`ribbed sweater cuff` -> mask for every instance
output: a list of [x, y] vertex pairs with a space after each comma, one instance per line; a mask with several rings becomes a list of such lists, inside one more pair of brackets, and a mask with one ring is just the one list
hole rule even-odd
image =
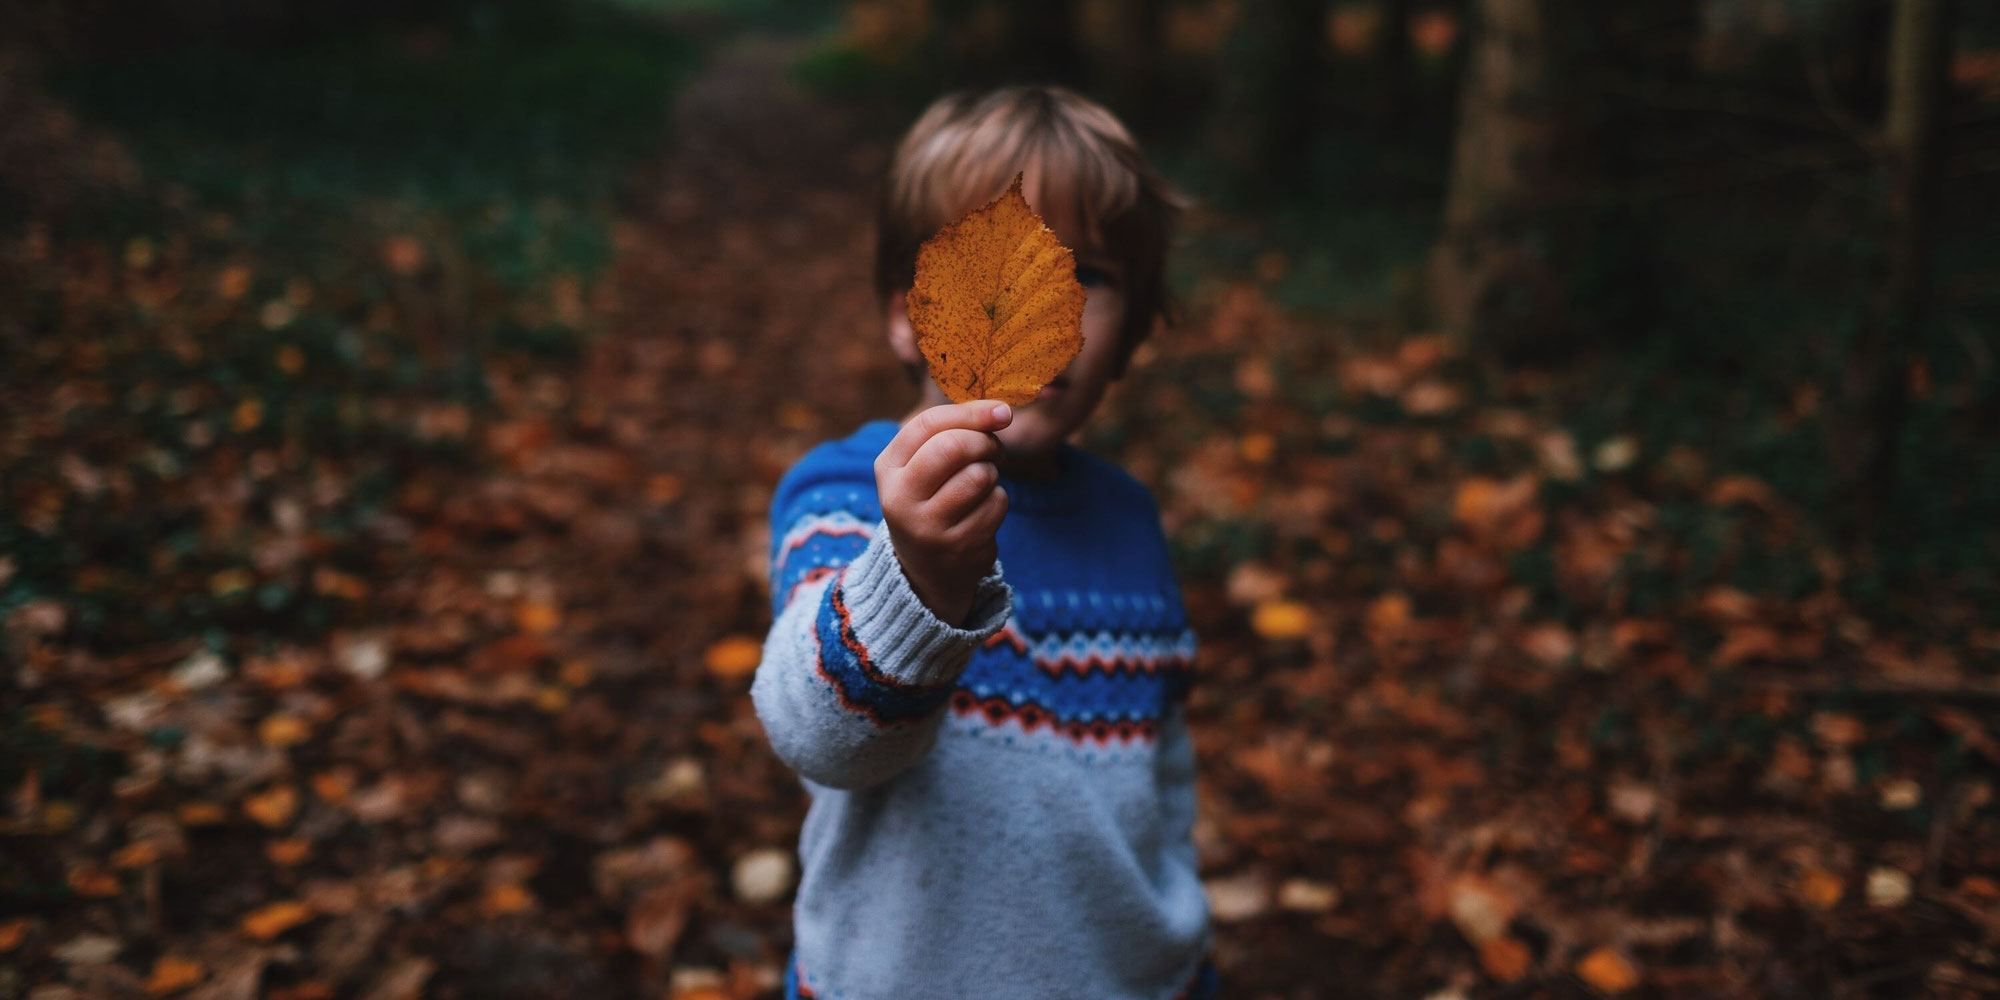
[[863, 644], [877, 669], [897, 683], [930, 688], [955, 683], [975, 650], [1004, 626], [1011, 613], [1012, 592], [1003, 579], [998, 561], [977, 586], [968, 628], [957, 628], [939, 619], [914, 593], [895, 553], [885, 521], [878, 524], [868, 545], [847, 567], [839, 583], [857, 639]]

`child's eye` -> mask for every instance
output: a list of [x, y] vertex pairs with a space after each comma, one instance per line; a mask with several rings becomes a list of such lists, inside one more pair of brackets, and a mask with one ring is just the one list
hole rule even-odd
[[1075, 276], [1079, 283], [1086, 288], [1109, 286], [1114, 283], [1110, 273], [1102, 269], [1088, 265], [1078, 265], [1075, 270]]

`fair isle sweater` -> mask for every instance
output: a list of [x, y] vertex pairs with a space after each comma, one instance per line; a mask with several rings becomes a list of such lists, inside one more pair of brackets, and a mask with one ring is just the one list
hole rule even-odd
[[751, 688], [756, 710], [778, 755], [799, 774], [812, 799], [800, 838], [801, 877], [794, 909], [795, 945], [786, 973], [786, 996], [831, 1000], [1191, 1000], [1215, 995], [1208, 910], [1192, 842], [1195, 766], [1183, 709], [1195, 650], [1155, 505], [1146, 488], [1110, 463], [1065, 445], [1054, 479], [1002, 480], [1011, 504], [998, 535], [999, 560], [978, 589], [972, 618], [960, 628], [937, 619], [915, 596], [897, 560], [881, 512], [871, 464], [898, 427], [880, 420], [809, 452], [783, 477], [772, 502], [771, 579], [776, 616]]

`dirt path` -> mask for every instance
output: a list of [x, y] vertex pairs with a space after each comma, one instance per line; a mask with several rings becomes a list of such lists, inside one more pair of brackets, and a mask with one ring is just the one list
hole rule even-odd
[[[768, 986], [790, 941], [786, 901], [742, 903], [727, 884], [733, 863], [759, 848], [790, 853], [804, 805], [795, 780], [769, 755], [747, 699], [748, 676], [720, 676], [705, 664], [705, 651], [726, 637], [757, 638], [769, 617], [762, 585], [768, 488], [805, 447], [897, 408], [908, 390], [881, 344], [870, 285], [870, 177], [880, 153], [854, 141], [845, 120], [783, 82], [791, 53], [782, 43], [760, 41], [724, 50], [678, 100], [670, 156], [634, 177], [611, 271], [590, 306], [603, 327], [573, 380], [531, 369], [498, 373], [499, 414], [488, 437], [496, 473], [441, 503], [441, 524], [460, 536], [494, 538], [485, 563], [462, 568], [469, 582], [559, 620], [516, 650], [535, 671], [587, 675], [549, 729], [463, 721], [454, 728], [492, 768], [467, 761], [455, 779], [505, 786], [509, 850], [543, 859], [531, 883], [540, 915], [528, 925], [484, 924], [449, 942], [436, 978], [470, 996], [661, 996], [674, 973], [604, 934], [648, 938], [642, 948], [681, 967], [724, 971], [742, 997]], [[501, 678], [516, 667], [501, 653], [488, 664]]]

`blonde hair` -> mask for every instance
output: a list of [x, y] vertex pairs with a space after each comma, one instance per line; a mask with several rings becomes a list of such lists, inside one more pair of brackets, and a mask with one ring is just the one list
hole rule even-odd
[[1149, 165], [1130, 133], [1108, 109], [1068, 89], [1052, 86], [1028, 86], [949, 94], [933, 102], [904, 135], [890, 164], [880, 208], [875, 284], [884, 301], [912, 286], [919, 245], [953, 218], [1001, 193], [1017, 172], [1029, 172], [1041, 189], [1032, 198], [1045, 216], [1067, 210], [1121, 267], [1125, 309], [1121, 331], [1120, 370], [1157, 320], [1171, 317], [1165, 282], [1165, 258], [1176, 222], [1189, 203]]

